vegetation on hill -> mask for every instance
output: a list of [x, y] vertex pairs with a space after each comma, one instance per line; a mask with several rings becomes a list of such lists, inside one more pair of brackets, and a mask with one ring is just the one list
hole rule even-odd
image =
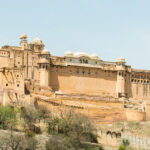
[[[89, 143], [97, 143], [97, 136], [98, 138], [97, 132], [95, 128], [88, 118], [71, 110], [66, 112], [61, 112], [60, 115], [54, 114], [45, 107], [44, 106], [40, 106], [36, 108], [32, 107], [21, 107], [21, 108], [9, 106], [0, 107], [0, 129], [9, 130], [11, 131], [11, 135], [6, 137], [0, 137], [0, 150], [21, 150], [19, 149], [26, 150], [32, 150], [37, 149], [37, 140], [34, 135], [41, 134], [45, 135], [49, 138], [45, 144], [45, 149], [48, 150], [75, 150], [79, 149], [88, 150], [100, 150], [103, 148], [100, 146], [94, 146]], [[18, 134], [14, 134], [14, 131], [18, 131]]]

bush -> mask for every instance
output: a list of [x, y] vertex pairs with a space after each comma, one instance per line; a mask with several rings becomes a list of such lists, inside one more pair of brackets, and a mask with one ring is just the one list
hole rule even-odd
[[119, 150], [126, 150], [125, 146], [122, 144], [121, 144], [118, 149]]
[[35, 135], [35, 133], [31, 130], [26, 129], [25, 131], [25, 135], [28, 137], [34, 137]]
[[24, 135], [16, 134], [12, 132], [13, 133], [6, 135], [8, 136], [2, 137], [4, 136], [0, 136], [0, 149], [5, 150], [36, 150], [37, 148], [37, 140], [35, 138], [29, 137], [25, 137]]
[[7, 128], [11, 129], [14, 128], [17, 122], [16, 113], [17, 115], [17, 113], [13, 107], [9, 106], [4, 106], [6, 107], [0, 107], [0, 128], [5, 129], [9, 129]]
[[46, 147], [45, 145], [46, 150], [69, 150], [67, 149], [71, 150], [75, 150], [76, 148], [75, 147], [75, 143], [73, 143], [71, 139], [60, 136], [52, 136], [52, 138], [51, 136], [47, 142], [46, 143]]
[[127, 139], [123, 139], [122, 142], [122, 143], [123, 144], [119, 145], [118, 150], [125, 150], [130, 148], [131, 149], [133, 148], [129, 147], [130, 144], [128, 140]]
[[72, 140], [74, 144], [75, 145], [80, 147], [84, 146], [81, 144], [83, 140], [84, 141], [85, 141], [97, 143], [97, 139], [98, 135], [97, 135], [95, 127], [92, 125], [87, 117], [81, 114], [79, 114], [75, 113], [71, 111], [66, 114], [61, 115], [63, 116], [58, 117], [54, 117], [50, 119], [49, 120], [47, 123], [47, 128], [48, 134], [55, 135], [63, 135], [63, 136], [68, 138]]

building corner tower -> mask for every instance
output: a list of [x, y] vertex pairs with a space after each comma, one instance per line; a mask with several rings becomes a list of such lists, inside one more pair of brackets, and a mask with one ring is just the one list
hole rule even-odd
[[126, 71], [125, 62], [126, 64], [124, 57], [123, 59], [122, 57], [118, 59], [116, 67], [117, 73], [117, 82], [116, 87], [117, 97], [119, 97], [117, 98], [126, 97], [126, 91], [125, 86], [126, 88], [125, 84], [126, 80]]
[[40, 65], [40, 86], [43, 87], [47, 87], [51, 84], [49, 82], [50, 80], [50, 54], [49, 50], [45, 50], [45, 48], [41, 53], [41, 58], [39, 63]]

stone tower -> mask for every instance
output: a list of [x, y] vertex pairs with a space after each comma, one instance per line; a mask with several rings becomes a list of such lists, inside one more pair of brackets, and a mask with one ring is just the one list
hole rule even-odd
[[47, 87], [51, 84], [49, 82], [50, 80], [50, 52], [49, 51], [44, 49], [41, 53], [40, 66], [40, 86], [43, 87]]
[[117, 81], [116, 90], [119, 98], [120, 97], [125, 97], [126, 96], [125, 93], [126, 89], [125, 91], [125, 83], [126, 79], [124, 78], [126, 78], [125, 63], [126, 63], [124, 57], [123, 59], [122, 57], [118, 59], [116, 68], [117, 70]]
[[20, 36], [20, 41], [21, 39], [20, 44], [20, 45], [23, 50], [28, 48], [27, 37], [27, 36], [28, 35], [24, 34]]

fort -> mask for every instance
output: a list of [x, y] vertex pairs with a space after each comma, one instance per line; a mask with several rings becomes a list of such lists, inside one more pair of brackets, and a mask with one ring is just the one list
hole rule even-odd
[[[87, 100], [82, 103], [82, 107], [95, 108], [102, 105], [106, 108], [108, 104], [115, 108], [119, 111], [125, 108], [131, 108], [146, 114], [141, 117], [140, 113], [140, 120], [144, 120], [144, 118], [150, 119], [149, 106], [148, 101], [150, 98], [150, 70], [140, 70], [132, 68], [131, 66], [126, 64], [126, 60], [122, 57], [115, 61], [117, 62], [104, 61], [95, 54], [89, 55], [83, 52], [72, 53], [71, 51], [66, 52], [63, 57], [55, 56], [51, 55], [49, 50], [46, 50], [43, 42], [38, 38], [36, 38], [32, 41], [28, 43], [26, 34], [23, 34], [20, 38], [20, 46], [11, 46], [5, 45], [0, 48], [0, 105], [15, 104], [30, 104], [33, 97], [37, 97], [40, 99], [48, 99], [49, 102], [55, 99], [55, 103], [60, 103], [64, 100], [65, 105], [69, 105], [79, 107], [81, 107], [81, 103], [80, 99]], [[107, 101], [107, 105], [105, 107], [102, 103]], [[72, 102], [67, 101], [67, 96]], [[104, 101], [99, 103], [99, 100]], [[129, 111], [126, 111], [126, 116]], [[93, 104], [95, 100], [97, 102], [94, 104]], [[61, 96], [61, 102], [59, 100]], [[132, 112], [132, 116], [133, 114], [136, 112]], [[76, 102], [79, 100], [79, 103]]]

